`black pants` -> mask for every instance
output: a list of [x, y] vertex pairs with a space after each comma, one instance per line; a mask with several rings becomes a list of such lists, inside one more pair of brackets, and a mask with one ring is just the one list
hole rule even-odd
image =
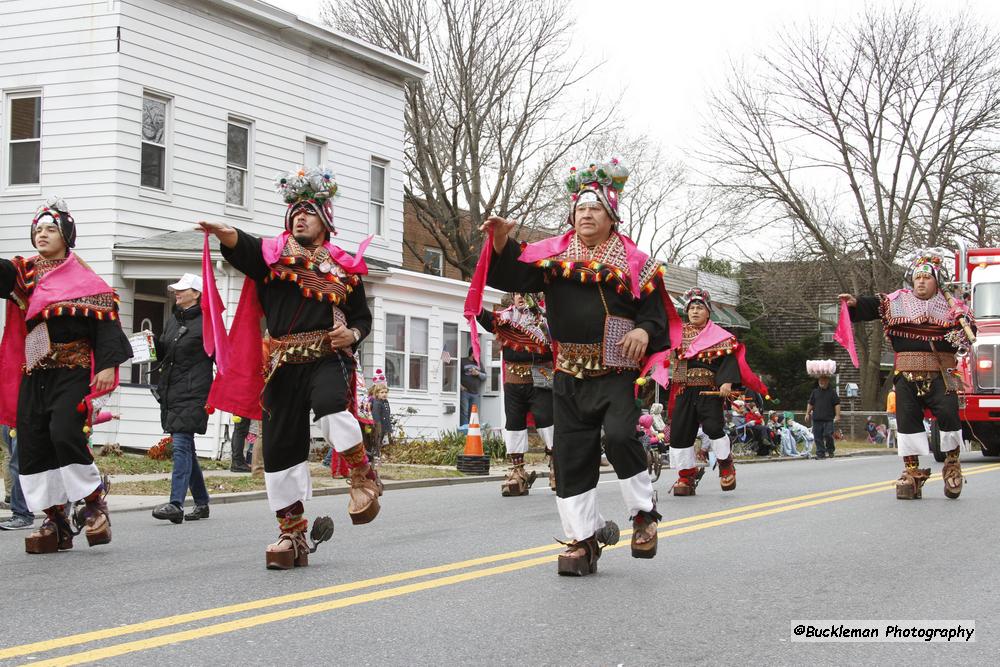
[[918, 396], [917, 384], [908, 380], [901, 373], [895, 376], [894, 386], [896, 391], [897, 421], [897, 433], [908, 434], [924, 432], [923, 416], [925, 408], [929, 409], [938, 422], [938, 426], [941, 431], [956, 431], [961, 429], [957, 394], [948, 394], [943, 380], [939, 374], [935, 376], [930, 386], [930, 390], [925, 396]]
[[234, 424], [231, 442], [231, 457], [232, 461], [238, 463], [245, 462], [244, 449], [245, 441], [250, 429], [251, 421], [249, 418], [242, 417], [240, 422]]
[[262, 423], [263, 453], [265, 472], [282, 471], [307, 460], [310, 447], [310, 410], [317, 420], [324, 416], [347, 410], [350, 404], [354, 362], [352, 358], [336, 355], [306, 364], [286, 364], [277, 369], [266, 386], [263, 395], [263, 414]]
[[553, 425], [553, 390], [537, 388], [530, 384], [520, 384], [504, 383], [505, 429], [509, 431], [521, 431], [527, 428], [527, 413], [533, 414], [536, 428], [545, 428]]
[[17, 429], [20, 475], [30, 475], [72, 464], [92, 464], [94, 460], [88, 445], [88, 436], [83, 431], [86, 416], [77, 410], [78, 403], [89, 393], [90, 369], [59, 369], [37, 370], [23, 379], [20, 388], [17, 415]]
[[614, 373], [600, 377], [578, 379], [562, 372], [556, 372], [554, 378], [553, 399], [555, 423], [554, 440], [554, 464], [556, 469], [557, 497], [568, 498], [596, 488], [600, 473], [602, 427], [605, 435], [604, 450], [619, 479], [628, 479], [646, 469], [646, 457], [636, 431], [640, 410], [634, 399], [633, 386], [638, 373], [634, 372]]
[[671, 414], [670, 447], [677, 449], [689, 448], [693, 446], [700, 426], [709, 438], [716, 440], [724, 436], [723, 399], [718, 396], [704, 396], [700, 394], [709, 387], [686, 387], [676, 398], [672, 415]]

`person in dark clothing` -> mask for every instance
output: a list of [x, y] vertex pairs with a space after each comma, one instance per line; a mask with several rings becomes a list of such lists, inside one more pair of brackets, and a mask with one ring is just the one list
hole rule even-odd
[[509, 307], [496, 311], [482, 310], [477, 319], [484, 329], [491, 332], [502, 346], [505, 419], [503, 435], [508, 456], [512, 466], [502, 485], [502, 495], [506, 497], [527, 495], [536, 477], [536, 472], [526, 473], [524, 457], [528, 450], [527, 415], [532, 413], [536, 428], [545, 445], [546, 454], [550, 459], [550, 483], [555, 489], [552, 460], [553, 427], [552, 389], [553, 361], [550, 341], [544, 311], [532, 295], [513, 294]]
[[835, 425], [840, 419], [840, 399], [836, 389], [830, 384], [830, 375], [819, 375], [818, 386], [814, 388], [810, 396], [805, 416], [806, 424], [811, 422], [816, 445], [816, 459], [833, 458], [835, 454], [835, 446], [833, 436]]
[[896, 485], [897, 499], [920, 499], [922, 487], [930, 475], [930, 468], [919, 468], [919, 456], [930, 454], [928, 436], [923, 423], [924, 410], [929, 409], [936, 419], [940, 432], [940, 450], [946, 457], [941, 473], [946, 498], [958, 499], [965, 483], [961, 470], [960, 455], [963, 439], [956, 373], [961, 374], [956, 353], [971, 344], [959, 317], [972, 320], [966, 306], [960, 302], [950, 303], [940, 288], [950, 280], [947, 265], [952, 256], [949, 251], [938, 248], [917, 250], [910, 259], [906, 277], [912, 287], [873, 296], [838, 295], [847, 303], [851, 322], [880, 320], [894, 351], [893, 385], [895, 390], [898, 432], [898, 456], [903, 457], [904, 469]]
[[709, 440], [718, 462], [721, 490], [730, 492], [736, 488], [736, 474], [729, 438], [724, 429], [723, 406], [737, 384], [766, 389], [745, 363], [745, 347], [730, 333], [710, 320], [712, 305], [710, 293], [702, 288], [694, 288], [684, 293], [683, 300], [688, 321], [682, 329], [682, 342], [671, 361], [671, 392], [675, 398], [671, 415], [670, 466], [678, 471], [678, 478], [672, 488], [674, 496], [693, 496], [705, 468], [697, 469], [694, 445], [700, 426]]
[[[634, 399], [635, 385], [644, 367], [650, 368], [655, 360], [663, 361], [670, 339], [668, 320], [681, 324], [663, 286], [664, 269], [617, 229], [619, 195], [629, 173], [616, 159], [608, 163], [572, 171], [566, 183], [569, 196], [569, 232], [522, 247], [508, 239], [517, 222], [493, 216], [480, 229], [490, 235], [480, 260], [488, 263], [486, 284], [507, 292], [544, 292], [547, 318], [552, 343], [557, 352], [553, 384], [554, 442], [557, 506], [568, 542], [566, 551], [558, 557], [558, 574], [581, 576], [594, 573], [609, 527], [598, 510], [597, 495], [603, 429], [607, 459], [615, 470], [632, 522], [631, 556], [650, 559], [656, 555], [658, 514], [644, 451], [635, 429], [641, 412]], [[475, 317], [481, 310], [482, 285], [472, 284], [465, 308], [466, 317]]]
[[[304, 502], [313, 496], [308, 458], [310, 450], [310, 414], [314, 415], [326, 440], [345, 458], [351, 473], [348, 512], [353, 524], [371, 523], [379, 513], [383, 487], [366, 454], [356, 404], [355, 349], [371, 330], [372, 319], [362, 278], [368, 271], [363, 259], [364, 242], [355, 257], [330, 242], [335, 233], [332, 198], [339, 188], [331, 173], [321, 167], [279, 175], [276, 184], [286, 206], [283, 234], [264, 240], [222, 223], [200, 222], [200, 228], [218, 237], [224, 259], [246, 276], [241, 301], [227, 340], [233, 349], [247, 349], [260, 344], [260, 320], [263, 315], [270, 338], [268, 366], [263, 379], [262, 416], [265, 480], [270, 508], [277, 514], [280, 538], [265, 549], [265, 562], [268, 569], [286, 569], [308, 565], [309, 546], [306, 540], [308, 521], [304, 516]], [[241, 379], [243, 389], [258, 389], [259, 375]], [[225, 394], [226, 372], [222, 372], [212, 393]]]
[[473, 404], [479, 409], [482, 383], [486, 380], [485, 369], [473, 358], [473, 349], [470, 348], [467, 357], [461, 361], [460, 426], [468, 425]]
[[[194, 435], [206, 433], [208, 420], [206, 403], [213, 379], [213, 361], [204, 351], [200, 299], [203, 288], [201, 276], [185, 273], [180, 281], [169, 286], [174, 293], [176, 307], [156, 343], [157, 358], [161, 360], [158, 390], [162, 429], [171, 435], [173, 465], [170, 500], [154, 509], [152, 515], [158, 519], [168, 520], [176, 524], [209, 517], [209, 497], [194, 445]], [[186, 516], [183, 511], [184, 498], [190, 486], [194, 507]]]
[[376, 369], [372, 385], [369, 390], [371, 416], [373, 421], [374, 437], [376, 441], [376, 449], [380, 450], [384, 440], [388, 439], [391, 445], [392, 439], [392, 419], [390, 403], [388, 399], [389, 391], [384, 372], [380, 369]]
[[47, 517], [39, 529], [24, 540], [27, 553], [51, 553], [72, 548], [73, 531], [64, 505], [84, 500], [73, 521], [84, 530], [90, 547], [112, 541], [105, 486], [88, 444], [92, 424], [100, 422], [102, 404], [118, 384], [118, 366], [132, 356], [131, 346], [120, 326], [116, 293], [73, 251], [77, 229], [63, 199], [52, 198], [36, 212], [31, 228], [31, 241], [39, 255], [29, 258], [0, 259], [0, 296], [8, 299], [6, 327], [0, 352], [0, 421], [9, 426], [17, 425], [19, 477], [29, 512], [44, 512]]
[[235, 414], [232, 419], [233, 423], [233, 432], [231, 440], [231, 461], [230, 472], [250, 472], [251, 469], [245, 456], [244, 448], [252, 420]]

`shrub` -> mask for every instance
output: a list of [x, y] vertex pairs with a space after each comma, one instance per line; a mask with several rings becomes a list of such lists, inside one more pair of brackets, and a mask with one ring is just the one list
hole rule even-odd
[[147, 455], [150, 458], [156, 460], [165, 460], [172, 457], [172, 436], [166, 436], [159, 441], [152, 447], [148, 450]]
[[[395, 440], [393, 444], [384, 446], [382, 450], [383, 458], [388, 462], [428, 465], [456, 465], [458, 455], [464, 452], [466, 435], [459, 431], [442, 431], [438, 439], [425, 439]], [[494, 460], [502, 461], [506, 454], [505, 446], [501, 436], [489, 435], [483, 438], [484, 453]]]

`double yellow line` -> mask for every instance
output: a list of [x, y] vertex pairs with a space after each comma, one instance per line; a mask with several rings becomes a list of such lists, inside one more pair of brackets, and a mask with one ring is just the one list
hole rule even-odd
[[[232, 632], [270, 623], [292, 619], [516, 571], [552, 562], [563, 547], [556, 545], [545, 545], [379, 577], [167, 617], [0, 649], [0, 660], [26, 656], [202, 621], [322, 598], [419, 579], [423, 580], [353, 595], [243, 617], [236, 619], [83, 651], [41, 661], [31, 660], [32, 665], [73, 665], [107, 659], [131, 653]], [[662, 539], [710, 528], [891, 490], [894, 479], [738, 507], [659, 523], [658, 534]], [[970, 476], [1000, 469], [1000, 463], [968, 467], [963, 475]], [[464, 572], [459, 571], [504, 561], [515, 561]], [[621, 548], [630, 545], [626, 539], [619, 544], [606, 549]], [[624, 529], [622, 536], [627, 538], [633, 531]], [[940, 475], [933, 475], [929, 481], [940, 480]]]

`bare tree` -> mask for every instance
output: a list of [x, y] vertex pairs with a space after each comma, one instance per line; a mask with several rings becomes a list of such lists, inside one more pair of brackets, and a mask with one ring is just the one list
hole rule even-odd
[[590, 71], [580, 69], [567, 54], [572, 14], [568, 5], [552, 0], [512, 0], [508, 2], [481, 2], [474, 0], [327, 0], [323, 12], [324, 20], [342, 30], [429, 66], [431, 72], [424, 80], [407, 86], [405, 101], [406, 145], [405, 152], [409, 179], [404, 195], [420, 222], [441, 247], [446, 262], [458, 268], [466, 279], [472, 274], [481, 242], [478, 226], [487, 216], [496, 215], [528, 221], [543, 215], [552, 202], [539, 199], [554, 167], [566, 161], [570, 152], [595, 132], [609, 130], [614, 123], [611, 105], [603, 105], [579, 84]]
[[[704, 156], [712, 167], [715, 185], [739, 208], [759, 214], [762, 226], [780, 222], [792, 229], [798, 242], [797, 254], [822, 260], [845, 293], [887, 291], [898, 285], [900, 256], [913, 245], [941, 245], [953, 230], [948, 213], [964, 174], [985, 170], [996, 154], [1000, 115], [999, 40], [994, 32], [963, 14], [945, 21], [933, 20], [914, 6], [867, 13], [848, 26], [823, 29], [814, 24], [807, 31], [784, 33], [773, 50], [760, 56], [752, 74], [735, 66], [725, 89], [715, 97], [712, 137]], [[861, 341], [862, 395], [874, 405], [882, 339], [878, 329]]]

